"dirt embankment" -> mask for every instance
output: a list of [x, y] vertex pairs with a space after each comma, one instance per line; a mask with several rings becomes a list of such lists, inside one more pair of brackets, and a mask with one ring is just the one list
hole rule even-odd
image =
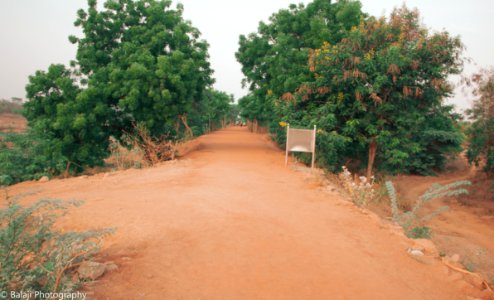
[[459, 197], [455, 199], [437, 199], [424, 207], [423, 214], [429, 214], [439, 207], [445, 205], [449, 206], [449, 210], [435, 217], [427, 224], [432, 230], [432, 239], [442, 254], [447, 255], [459, 254], [461, 264], [468, 270], [482, 274], [484, 278], [494, 285], [494, 198], [493, 193], [494, 181], [486, 178], [484, 173], [476, 168], [469, 166], [465, 158], [461, 157], [449, 164], [448, 170], [437, 176], [424, 177], [420, 176], [399, 176], [392, 179], [395, 183], [402, 201], [411, 205], [434, 183], [446, 184], [461, 180], [468, 180], [472, 181], [472, 186], [468, 187], [469, 195]]
[[22, 115], [11, 113], [0, 113], [0, 132], [6, 133], [9, 132], [14, 132], [18, 133], [23, 132], [27, 129], [27, 121]]
[[466, 299], [467, 295], [488, 298], [487, 294], [474, 288], [436, 259], [424, 264], [410, 257], [406, 250], [411, 244], [397, 229], [368, 212], [355, 207], [330, 186], [322, 185], [307, 172], [284, 167], [283, 153], [266, 140], [265, 136], [250, 133], [244, 128], [231, 128], [200, 137], [198, 149], [181, 159], [143, 170], [133, 170], [39, 183], [23, 183], [13, 187], [12, 192], [17, 193], [40, 188], [39, 197], [85, 200], [85, 205], [72, 211], [58, 224], [61, 228], [75, 230], [108, 227], [118, 228], [116, 234], [108, 239], [98, 260], [115, 262], [120, 268], [108, 274], [87, 289], [95, 299], [418, 299]]

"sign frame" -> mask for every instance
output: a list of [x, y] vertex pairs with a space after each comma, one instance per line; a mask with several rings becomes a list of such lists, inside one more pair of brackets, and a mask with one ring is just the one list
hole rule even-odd
[[[290, 140], [290, 124], [287, 124], [286, 139], [285, 167], [288, 165], [288, 156], [289, 152], [308, 152], [312, 153], [311, 169], [314, 168], [315, 163], [316, 133], [317, 128], [315, 124], [313, 130], [309, 129], [300, 129], [294, 128], [291, 130], [307, 134], [307, 137], [304, 137], [305, 141], [304, 140], [304, 145], [297, 144], [293, 144], [293, 141]], [[305, 146], [309, 143], [309, 147]]]

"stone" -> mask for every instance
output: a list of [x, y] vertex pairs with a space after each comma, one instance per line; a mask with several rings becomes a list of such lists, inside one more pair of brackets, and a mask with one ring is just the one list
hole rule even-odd
[[460, 255], [458, 254], [453, 254], [450, 258], [449, 260], [452, 262], [458, 263], [460, 260]]
[[426, 254], [434, 257], [438, 257], [439, 253], [435, 245], [431, 240], [427, 239], [414, 239], [412, 249], [420, 250]]
[[47, 176], [43, 176], [37, 181], [42, 182], [48, 182], [49, 181], [49, 177]]
[[421, 250], [413, 249], [409, 248], [411, 249], [408, 249], [408, 253], [413, 256], [424, 256], [424, 254]]
[[78, 274], [80, 279], [84, 279], [95, 280], [99, 278], [104, 274], [106, 270], [106, 266], [105, 264], [92, 261], [85, 261], [83, 262], [82, 262], [77, 271]]

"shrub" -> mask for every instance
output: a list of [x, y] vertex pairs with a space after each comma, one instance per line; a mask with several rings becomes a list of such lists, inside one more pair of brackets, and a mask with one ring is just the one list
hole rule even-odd
[[126, 142], [134, 149], [139, 149], [143, 155], [143, 159], [150, 165], [154, 165], [160, 162], [170, 160], [175, 158], [176, 152], [176, 146], [174, 141], [168, 140], [163, 136], [159, 138], [153, 138], [149, 133], [148, 129], [141, 123], [134, 126], [134, 134], [126, 134]]
[[43, 176], [52, 176], [57, 175], [65, 171], [67, 162], [60, 152], [56, 152], [54, 145], [50, 145], [49, 142], [33, 132], [19, 134], [15, 133], [4, 134], [0, 138], [0, 186], [13, 184], [21, 181], [38, 179]]
[[345, 189], [350, 195], [352, 200], [356, 205], [361, 206], [365, 206], [371, 201], [375, 198], [374, 181], [374, 176], [369, 180], [365, 177], [361, 175], [357, 181], [352, 178], [352, 175], [345, 166], [342, 166], [343, 172], [339, 174], [339, 178], [342, 184]]
[[468, 191], [461, 187], [471, 185], [471, 181], [457, 181], [447, 185], [433, 184], [415, 203], [415, 204], [411, 210], [401, 213], [398, 208], [398, 198], [393, 183], [390, 181], [386, 181], [385, 184], [391, 203], [392, 217], [392, 221], [403, 227], [408, 237], [415, 238], [430, 238], [431, 233], [430, 228], [423, 226], [423, 223], [427, 222], [437, 215], [449, 209], [449, 206], [443, 206], [424, 216], [419, 216], [419, 212], [423, 205], [435, 199], [443, 197], [454, 197], [463, 194], [468, 194]]
[[121, 170], [132, 168], [140, 168], [144, 167], [148, 165], [144, 159], [144, 154], [142, 150], [138, 148], [132, 148], [126, 147], [119, 142], [119, 141], [112, 137], [110, 140], [110, 147], [109, 145], [111, 155], [105, 162], [107, 165], [112, 167], [112, 169]]
[[431, 235], [431, 230], [429, 227], [425, 226], [418, 226], [420, 227], [415, 227], [412, 229], [410, 231], [408, 235], [410, 238], [417, 239], [430, 239]]
[[70, 273], [79, 263], [89, 259], [99, 251], [100, 243], [103, 237], [111, 233], [111, 229], [97, 231], [75, 232], [61, 232], [53, 230], [53, 225], [56, 220], [67, 211], [69, 206], [78, 206], [79, 202], [64, 202], [60, 200], [41, 200], [29, 206], [23, 207], [17, 203], [17, 198], [10, 198], [6, 192], [7, 206], [0, 210], [0, 258], [0, 290], [8, 291], [41, 292], [69, 292], [77, 289], [79, 282], [73, 280]]

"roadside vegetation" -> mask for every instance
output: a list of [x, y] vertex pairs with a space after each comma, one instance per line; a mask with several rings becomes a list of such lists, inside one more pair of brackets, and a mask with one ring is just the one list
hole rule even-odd
[[4, 291], [29, 293], [34, 291], [50, 293], [73, 292], [79, 288], [82, 280], [75, 272], [77, 267], [83, 262], [92, 259], [99, 251], [103, 237], [112, 233], [113, 229], [107, 229], [82, 232], [63, 232], [55, 230], [53, 226], [56, 220], [65, 214], [69, 207], [81, 205], [77, 202], [65, 202], [58, 200], [41, 200], [29, 206], [23, 206], [18, 203], [19, 197], [10, 197], [4, 188], [3, 202], [7, 205], [0, 209], [0, 264], [0, 289]]
[[251, 94], [239, 100], [243, 116], [269, 127], [274, 139], [283, 146], [285, 131], [280, 122], [308, 128], [314, 125], [318, 128], [318, 163], [333, 172], [339, 172], [343, 165], [354, 171], [365, 169], [368, 179], [376, 170], [391, 174], [408, 173], [431, 174], [443, 167], [448, 156], [459, 154], [464, 137], [459, 126], [460, 115], [453, 112], [453, 107], [444, 104], [443, 99], [452, 94], [452, 87], [447, 81], [448, 75], [461, 73], [463, 45], [458, 37], [453, 37], [447, 31], [433, 33], [420, 23], [420, 13], [404, 6], [393, 11], [388, 18], [376, 18], [363, 13], [359, 1], [341, 1], [334, 3], [318, 0], [306, 5], [292, 6], [272, 15], [269, 24], [261, 22], [257, 32], [240, 37], [238, 56]]
[[[260, 22], [257, 31], [240, 36], [236, 58], [241, 65], [244, 76], [243, 84], [250, 92], [239, 100], [240, 115], [256, 128], [265, 128], [281, 148], [285, 147], [286, 125], [302, 128], [317, 126], [316, 163], [328, 172], [338, 174], [338, 182], [355, 204], [362, 207], [368, 207], [403, 227], [406, 234], [413, 238], [430, 238], [433, 233], [429, 223], [433, 217], [447, 210], [446, 206], [437, 207], [436, 202], [448, 201], [436, 198], [452, 197], [464, 202], [473, 198], [494, 200], [492, 173], [494, 164], [494, 82], [492, 69], [483, 70], [466, 81], [474, 89], [474, 106], [464, 115], [459, 114], [445, 100], [453, 94], [454, 86], [448, 79], [462, 73], [464, 61], [462, 40], [445, 30], [431, 31], [421, 20], [420, 12], [405, 5], [394, 9], [388, 16], [378, 18], [364, 12], [359, 1], [346, 0], [336, 1], [315, 0], [307, 4], [292, 5], [271, 15], [268, 22]], [[470, 163], [485, 171], [486, 180], [480, 174], [469, 174], [459, 178], [451, 176], [440, 185], [434, 183], [422, 197], [414, 191], [396, 191], [391, 178], [395, 175], [413, 175], [432, 176], [445, 174], [453, 161], [462, 161], [464, 154]], [[296, 153], [297, 158], [307, 163], [310, 157], [303, 153]], [[399, 194], [414, 194], [401, 200]]]
[[106, 1], [103, 9], [98, 10], [96, 0], [88, 0], [88, 8], [78, 10], [75, 24], [83, 33], [81, 37], [70, 36], [69, 41], [77, 46], [77, 55], [69, 66], [55, 64], [30, 76], [26, 88], [28, 101], [24, 106], [23, 112], [29, 123], [30, 132], [20, 135], [8, 134], [0, 139], [0, 176], [3, 185], [42, 177], [78, 174], [89, 168], [102, 166], [115, 148], [109, 147], [112, 140], [120, 146], [127, 149], [138, 146], [144, 155], [145, 162], [152, 164], [173, 158], [175, 152], [169, 147], [157, 147], [157, 145], [171, 145], [225, 126], [236, 120], [233, 96], [211, 88], [214, 81], [208, 59], [208, 43], [200, 37], [200, 31], [182, 17], [183, 7], [180, 3], [173, 9], [170, 1], [160, 0], [146, 1], [142, 0]]

